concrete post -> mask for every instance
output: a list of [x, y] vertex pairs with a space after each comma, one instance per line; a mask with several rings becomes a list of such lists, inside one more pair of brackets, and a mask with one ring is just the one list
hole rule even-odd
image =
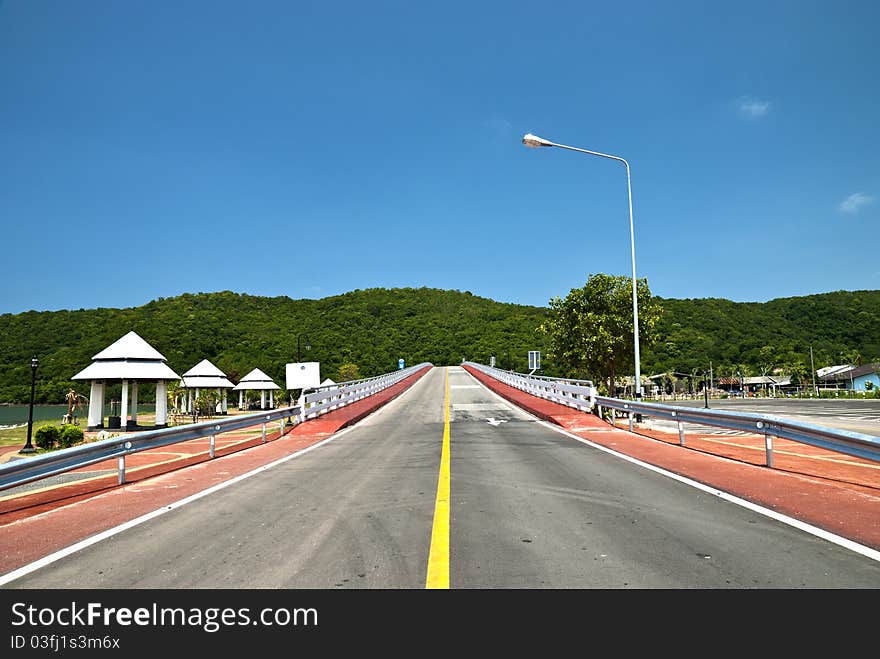
[[167, 427], [167, 389], [165, 381], [158, 381], [156, 384], [156, 414], [155, 425], [158, 427]]
[[104, 399], [102, 382], [93, 380], [91, 384], [87, 428], [89, 430], [94, 430], [103, 427], [103, 413]]
[[126, 430], [128, 423], [128, 411], [129, 395], [128, 380], [123, 378], [122, 383], [121, 405], [120, 416], [121, 430]]
[[138, 396], [138, 381], [134, 380], [132, 384], [131, 399], [131, 416], [132, 426], [137, 427], [137, 418]]

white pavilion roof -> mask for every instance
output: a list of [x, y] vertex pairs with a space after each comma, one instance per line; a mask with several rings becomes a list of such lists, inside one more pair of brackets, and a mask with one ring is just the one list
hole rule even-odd
[[207, 359], [203, 360], [183, 374], [181, 381], [182, 385], [187, 388], [233, 388], [234, 384], [228, 379], [224, 373]]
[[71, 378], [73, 380], [129, 380], [170, 381], [179, 380], [180, 376], [173, 371], [165, 362], [116, 360], [115, 361], [104, 361], [94, 362]]
[[91, 364], [70, 379], [77, 380], [135, 380], [164, 381], [179, 380], [180, 376], [173, 371], [165, 362], [165, 357], [151, 346], [135, 332], [131, 331], [109, 346], [95, 355]]
[[280, 386], [274, 383], [271, 378], [259, 369], [255, 368], [241, 379], [239, 383], [232, 388], [235, 390], [273, 390], [280, 389]]
[[133, 331], [131, 331], [97, 354], [93, 356], [92, 360], [143, 359], [165, 361], [165, 357]]

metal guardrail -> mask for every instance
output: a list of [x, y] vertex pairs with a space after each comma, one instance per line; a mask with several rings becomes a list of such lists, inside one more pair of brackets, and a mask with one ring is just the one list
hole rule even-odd
[[[677, 422], [680, 446], [686, 444], [684, 424], [695, 424], [739, 431], [752, 434], [765, 435], [766, 466], [773, 467], [773, 438], [777, 437], [865, 459], [880, 462], [880, 437], [792, 420], [772, 415], [684, 407], [598, 396], [592, 384], [570, 385], [565, 386], [566, 396], [559, 394], [549, 394], [547, 385], [529, 381], [542, 379], [467, 362], [471, 366], [491, 377], [529, 393], [542, 391], [546, 395], [533, 394], [593, 413], [604, 419], [602, 407], [624, 412], [628, 418], [630, 431], [634, 430], [633, 422], [636, 415], [666, 419]], [[573, 381], [560, 380], [566, 384]], [[573, 404], [567, 400], [580, 401]]]
[[0, 466], [0, 491], [114, 458], [118, 459], [119, 485], [125, 482], [125, 456], [138, 452], [203, 437], [211, 437], [209, 451], [210, 457], [214, 458], [214, 440], [216, 435], [262, 424], [262, 440], [266, 442], [266, 425], [274, 420], [280, 421], [282, 434], [286, 419], [299, 415], [299, 407], [286, 407], [223, 419], [134, 433], [126, 433], [109, 438], [12, 461]]
[[326, 387], [321, 391], [306, 396], [307, 404], [314, 403], [303, 417], [301, 406], [286, 407], [174, 427], [118, 435], [110, 438], [12, 461], [0, 466], [0, 491], [108, 460], [117, 458], [118, 484], [125, 484], [125, 457], [133, 453], [199, 438], [210, 437], [209, 456], [214, 459], [215, 436], [220, 434], [258, 425], [262, 426], [262, 442], [266, 442], [268, 423], [279, 421], [281, 435], [288, 420], [295, 424], [329, 410], [346, 405], [376, 393], [400, 381], [415, 371], [431, 364], [422, 364], [417, 366], [376, 377], [348, 383], [344, 386]]

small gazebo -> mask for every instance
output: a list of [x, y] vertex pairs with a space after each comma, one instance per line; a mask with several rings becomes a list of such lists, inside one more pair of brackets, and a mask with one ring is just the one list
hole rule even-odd
[[193, 400], [199, 396], [202, 389], [213, 389], [217, 391], [219, 399], [222, 390], [222, 399], [216, 411], [223, 415], [227, 414], [227, 390], [233, 389], [234, 385], [223, 372], [207, 359], [204, 359], [182, 375], [181, 385], [187, 390], [186, 409], [188, 413], [192, 412]]
[[[121, 407], [119, 417], [119, 430], [124, 431], [137, 428], [138, 382], [156, 382], [156, 411], [155, 428], [167, 427], [167, 393], [166, 382], [181, 379], [167, 364], [165, 357], [132, 330], [105, 349], [93, 356], [93, 362], [74, 376], [71, 380], [91, 380], [87, 430], [104, 429], [104, 402], [107, 381], [122, 381]], [[116, 426], [108, 420], [108, 426]], [[132, 416], [129, 422], [129, 408]]]
[[241, 380], [233, 389], [239, 391], [239, 410], [244, 409], [244, 391], [249, 390], [259, 390], [261, 398], [260, 403], [260, 409], [267, 409], [266, 404], [266, 392], [269, 391], [269, 409], [274, 408], [273, 391], [281, 388], [271, 378], [258, 368], [255, 368], [241, 379]]

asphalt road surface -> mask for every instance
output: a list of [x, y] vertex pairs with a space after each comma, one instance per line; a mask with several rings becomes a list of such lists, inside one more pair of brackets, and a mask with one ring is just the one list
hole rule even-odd
[[[489, 392], [460, 367], [435, 368], [381, 410], [320, 447], [68, 555], [7, 584], [8, 588], [351, 588], [420, 589], [430, 581], [428, 563], [447, 574], [450, 588], [880, 588], [880, 562], [643, 466], [557, 432]], [[443, 461], [448, 456], [449, 499], [442, 501]]]

